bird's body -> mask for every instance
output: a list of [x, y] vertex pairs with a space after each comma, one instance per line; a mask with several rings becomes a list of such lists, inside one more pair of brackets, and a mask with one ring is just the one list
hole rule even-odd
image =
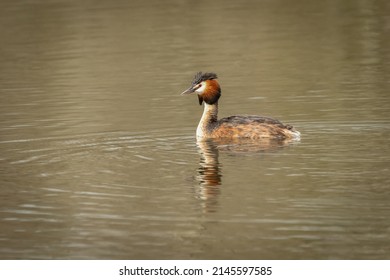
[[274, 139], [299, 139], [301, 134], [290, 125], [286, 125], [275, 119], [261, 116], [249, 115], [232, 116], [224, 118], [218, 120], [218, 101], [221, 95], [221, 90], [217, 80], [217, 75], [213, 73], [204, 73], [198, 72], [195, 77], [190, 88], [181, 94], [197, 92], [200, 104], [204, 103], [204, 111], [196, 131], [196, 135], [198, 139], [220, 138], [234, 138], [259, 139], [263, 138]]

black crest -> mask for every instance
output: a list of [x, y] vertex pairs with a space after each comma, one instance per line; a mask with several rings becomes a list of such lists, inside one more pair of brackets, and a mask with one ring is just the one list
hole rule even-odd
[[192, 85], [195, 85], [207, 80], [217, 79], [217, 74], [213, 73], [206, 73], [198, 72], [195, 76], [192, 82]]

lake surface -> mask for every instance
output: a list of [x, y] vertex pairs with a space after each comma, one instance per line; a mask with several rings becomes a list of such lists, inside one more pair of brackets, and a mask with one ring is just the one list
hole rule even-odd
[[[390, 2], [362, 0], [326, 1], [180, 1], [18, 1], [2, 0], [0, 8], [0, 259], [390, 259]], [[222, 88], [220, 115], [255, 114], [271, 116], [295, 126], [303, 135], [300, 141], [285, 143], [265, 141], [255, 143], [197, 142], [194, 133], [202, 111], [195, 96], [180, 96], [198, 70], [217, 72]]]

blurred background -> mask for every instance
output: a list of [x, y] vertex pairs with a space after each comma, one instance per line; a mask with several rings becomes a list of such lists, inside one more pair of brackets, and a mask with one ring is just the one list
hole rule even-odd
[[[389, 259], [390, 245], [390, 145], [390, 2], [385, 0], [344, 0], [314, 1], [262, 0], [224, 1], [156, 0], [22, 1], [1, 0], [0, 8], [0, 259]], [[195, 96], [179, 96], [198, 71], [217, 72], [222, 89], [219, 115], [252, 114], [271, 116], [295, 126], [302, 134], [302, 141], [291, 143], [246, 143], [196, 142], [195, 132], [202, 110]]]

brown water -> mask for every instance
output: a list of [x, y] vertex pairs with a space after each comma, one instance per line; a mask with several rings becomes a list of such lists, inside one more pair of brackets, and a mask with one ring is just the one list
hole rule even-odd
[[[390, 259], [390, 2], [365, 0], [323, 1], [208, 1], [20, 1], [2, 0], [0, 6], [0, 259]], [[241, 114], [259, 114], [271, 116], [295, 125], [302, 135], [302, 141], [291, 143], [236, 143], [196, 142], [195, 130], [202, 111], [195, 96], [179, 97], [197, 71], [215, 71], [220, 77], [223, 93], [220, 105], [220, 115]]]

